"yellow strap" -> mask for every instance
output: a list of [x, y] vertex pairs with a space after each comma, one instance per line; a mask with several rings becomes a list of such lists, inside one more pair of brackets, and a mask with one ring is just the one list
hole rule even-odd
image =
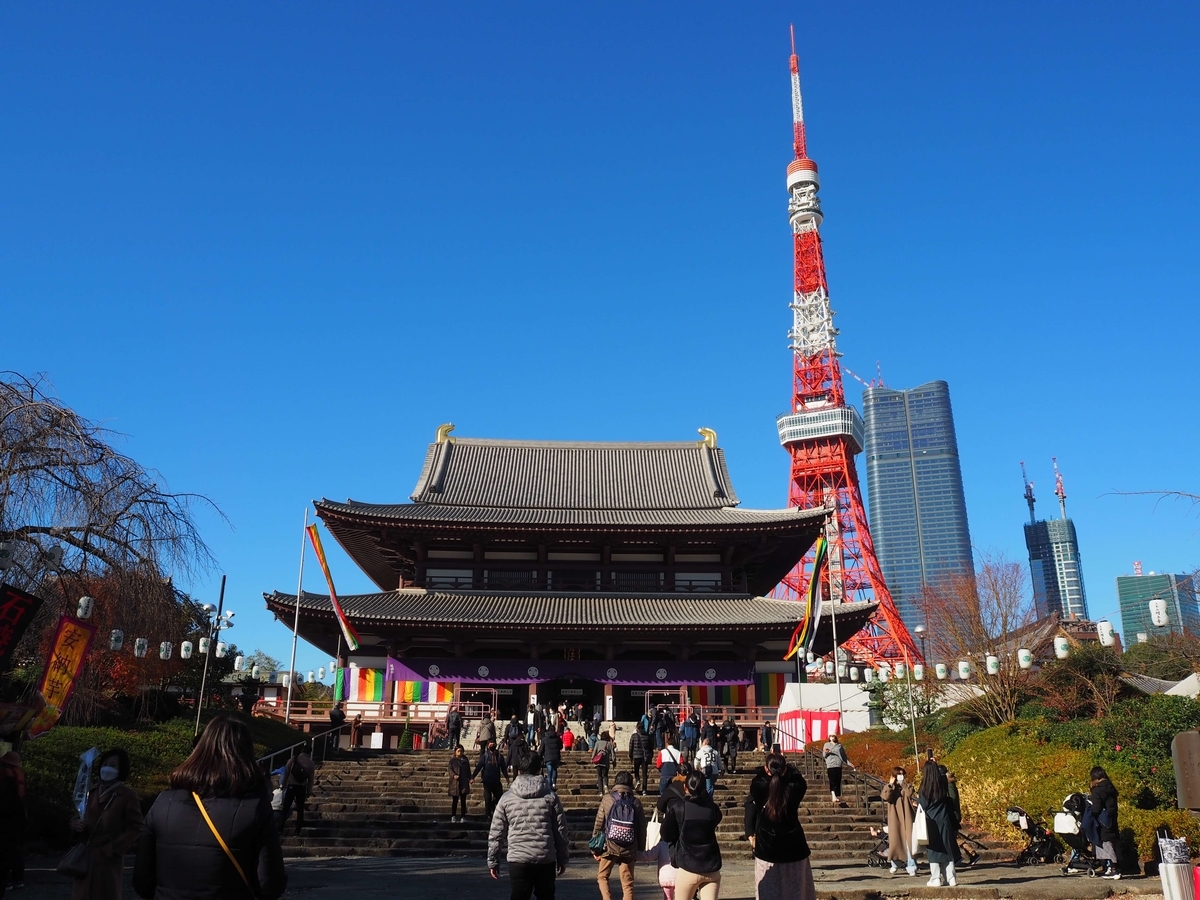
[[216, 828], [199, 796], [195, 791], [191, 793], [201, 813], [212, 833], [223, 850], [252, 894], [255, 893], [243, 869]]

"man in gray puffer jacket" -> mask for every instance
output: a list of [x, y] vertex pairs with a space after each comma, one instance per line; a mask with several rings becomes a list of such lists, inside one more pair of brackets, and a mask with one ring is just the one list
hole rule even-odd
[[529, 900], [535, 891], [539, 900], [554, 900], [556, 875], [565, 872], [569, 856], [565, 814], [562, 804], [541, 774], [542, 762], [540, 754], [526, 750], [519, 763], [520, 774], [500, 800], [493, 814], [489, 833], [488, 864], [491, 876], [498, 879], [500, 844], [507, 834], [507, 859], [509, 866], [512, 900]]

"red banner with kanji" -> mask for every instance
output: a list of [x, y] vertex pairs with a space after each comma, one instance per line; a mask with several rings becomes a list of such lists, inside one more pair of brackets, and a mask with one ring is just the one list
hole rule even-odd
[[6, 670], [11, 656], [18, 642], [33, 619], [43, 602], [40, 598], [6, 584], [0, 586], [0, 673]]
[[49, 731], [56, 723], [73, 689], [95, 631], [93, 627], [69, 616], [63, 616], [60, 620], [54, 642], [39, 691], [47, 704], [38, 714], [29, 727], [29, 737], [35, 738]]

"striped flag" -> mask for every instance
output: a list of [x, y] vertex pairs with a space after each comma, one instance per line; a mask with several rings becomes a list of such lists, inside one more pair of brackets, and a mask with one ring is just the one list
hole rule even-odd
[[822, 609], [822, 602], [820, 590], [820, 576], [827, 559], [828, 543], [823, 534], [816, 542], [813, 566], [805, 602], [805, 613], [794, 632], [784, 659], [788, 660], [801, 651], [807, 652], [813, 644]]
[[326, 579], [332, 604], [334, 611], [350, 650], [358, 650], [360, 645], [358, 635], [342, 608], [337, 597], [334, 585], [315, 523], [306, 527], [318, 560]]

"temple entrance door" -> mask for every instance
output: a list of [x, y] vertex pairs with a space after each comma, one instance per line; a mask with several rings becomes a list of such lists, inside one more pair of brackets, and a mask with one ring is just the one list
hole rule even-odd
[[[604, 713], [604, 689], [602, 684], [587, 679], [566, 677], [540, 683], [537, 692], [539, 702], [552, 704], [557, 707], [561, 703], [565, 703], [569, 711], [573, 711], [580, 703], [584, 705], [584, 717], [589, 720], [597, 708]], [[574, 720], [574, 712], [569, 717]]]

